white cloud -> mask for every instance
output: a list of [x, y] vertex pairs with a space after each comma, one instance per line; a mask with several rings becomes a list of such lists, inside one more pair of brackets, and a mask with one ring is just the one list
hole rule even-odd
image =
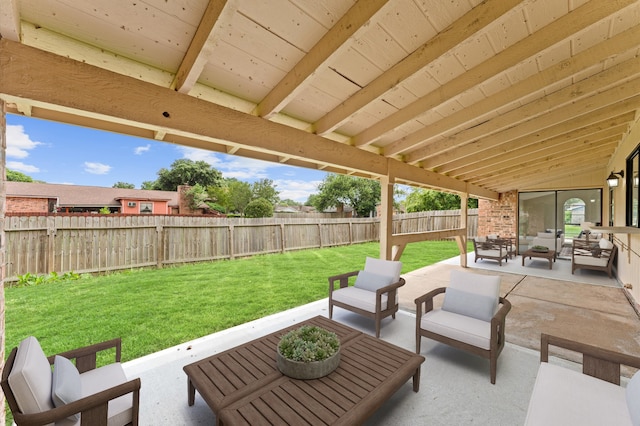
[[26, 164], [22, 162], [16, 161], [7, 161], [6, 166], [9, 169], [25, 173], [34, 173], [41, 172], [39, 168], [33, 165]]
[[150, 150], [151, 146], [152, 145], [148, 144], [145, 146], [139, 146], [134, 149], [134, 153], [137, 155], [140, 155], [144, 153], [144, 152], [148, 152]]
[[41, 142], [33, 141], [28, 134], [26, 134], [22, 125], [6, 125], [6, 131], [7, 143], [6, 156], [14, 158], [24, 158], [28, 157], [29, 153], [28, 151], [33, 149], [42, 144]]
[[318, 185], [323, 181], [310, 181], [288, 180], [277, 180], [273, 182], [279, 192], [280, 199], [290, 199], [299, 202], [306, 202], [310, 195], [318, 192]]
[[101, 175], [107, 174], [111, 169], [112, 168], [111, 166], [100, 163], [92, 162], [85, 162], [84, 165], [84, 169], [87, 173]]
[[218, 164], [220, 161], [213, 152], [194, 148], [186, 147], [178, 147], [178, 150], [182, 152], [184, 158], [194, 161], [204, 161], [216, 168], [218, 168]]

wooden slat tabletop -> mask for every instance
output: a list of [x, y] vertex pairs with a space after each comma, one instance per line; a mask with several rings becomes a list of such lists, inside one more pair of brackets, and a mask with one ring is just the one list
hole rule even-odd
[[360, 424], [372, 414], [408, 380], [414, 376], [414, 390], [418, 390], [419, 370], [424, 358], [411, 352], [365, 334], [361, 334], [345, 343], [341, 349], [341, 362], [339, 367], [331, 374], [322, 378], [313, 380], [296, 380], [283, 376], [258, 389], [229, 405], [220, 411], [220, 419], [223, 424], [232, 425], [279, 425], [283, 424], [296, 425], [349, 425]]
[[189, 383], [189, 393], [188, 397], [189, 405], [193, 405], [195, 390], [197, 390], [213, 411], [217, 414], [219, 410], [233, 402], [273, 382], [283, 376], [276, 366], [276, 348], [281, 336], [292, 329], [298, 328], [303, 325], [316, 325], [336, 333], [340, 339], [341, 345], [345, 345], [349, 340], [363, 334], [358, 331], [322, 316], [318, 316], [311, 319], [291, 326], [199, 361], [188, 365], [183, 368], [188, 377]]

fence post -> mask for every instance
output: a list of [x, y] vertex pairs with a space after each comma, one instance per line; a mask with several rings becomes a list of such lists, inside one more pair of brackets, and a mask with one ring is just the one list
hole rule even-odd
[[54, 265], [55, 261], [55, 242], [56, 232], [55, 221], [54, 217], [49, 216], [51, 217], [47, 217], [47, 238], [48, 248], [47, 265], [46, 270], [48, 274], [55, 271]]
[[323, 247], [322, 236], [321, 223], [318, 223], [318, 227], [319, 243], [319, 248], [321, 248]]
[[229, 257], [230, 259], [234, 259], [235, 255], [234, 254], [234, 225], [229, 225], [229, 236], [228, 240], [229, 248]]
[[165, 258], [165, 252], [164, 235], [165, 237], [164, 229], [162, 224], [156, 224], [157, 240], [157, 268], [162, 269]]
[[352, 219], [350, 219], [348, 225], [349, 223], [349, 245], [352, 245], [353, 243], [353, 224]]
[[281, 253], [285, 253], [285, 242], [286, 244], [285, 237], [285, 227], [284, 223], [282, 223], [280, 224], [281, 236]]

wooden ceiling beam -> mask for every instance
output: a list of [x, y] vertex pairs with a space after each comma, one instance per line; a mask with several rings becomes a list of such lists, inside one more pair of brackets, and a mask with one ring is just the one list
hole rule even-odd
[[7, 100], [20, 99], [43, 108], [66, 112], [69, 123], [76, 124], [88, 117], [98, 130], [108, 127], [125, 134], [149, 132], [147, 137], [154, 138], [154, 131], [166, 131], [164, 140], [211, 150], [218, 149], [226, 150], [226, 146], [240, 146], [237, 155], [244, 155], [245, 150], [256, 158], [264, 157], [276, 162], [280, 156], [307, 162], [311, 168], [317, 162], [368, 176], [386, 176], [391, 168], [404, 175], [417, 176], [420, 184], [440, 187], [446, 190], [461, 191], [497, 199], [498, 194], [443, 175], [420, 170], [419, 168], [307, 132], [205, 101], [156, 85], [4, 39], [0, 39], [0, 97]]
[[593, 1], [584, 4], [571, 12], [557, 19], [534, 33], [495, 55], [459, 76], [440, 86], [437, 90], [433, 91], [376, 123], [353, 137], [353, 142], [356, 147], [372, 143], [383, 135], [401, 126], [407, 122], [484, 81], [508, 69], [546, 49], [568, 38], [587, 27], [633, 3], [636, 0], [616, 0], [607, 2]]
[[[545, 151], [550, 150], [561, 149], [565, 146], [570, 146], [574, 149], [584, 146], [589, 146], [596, 141], [615, 136], [619, 138], [629, 129], [629, 123], [625, 123], [612, 127], [608, 127], [594, 132], [593, 128], [600, 128], [600, 126], [590, 126], [580, 129], [575, 132], [568, 132], [547, 140], [521, 145], [517, 143], [502, 145], [494, 149], [483, 151], [482, 155], [471, 161], [458, 161], [450, 163], [446, 166], [453, 168], [447, 174], [463, 180], [470, 179], [475, 175], [481, 175], [492, 172], [495, 168], [508, 167], [515, 163], [521, 162], [534, 155], [545, 155]], [[513, 146], [519, 146], [516, 151]]]
[[192, 40], [171, 84], [171, 88], [182, 93], [188, 93], [196, 83], [206, 63], [213, 54], [213, 45], [215, 41], [216, 24], [223, 13], [228, 16], [234, 12], [227, 7], [227, 0], [209, 0], [208, 4]]
[[469, 181], [477, 185], [479, 184], [493, 187], [495, 183], [505, 179], [519, 180], [533, 176], [544, 176], [548, 174], [558, 173], [558, 176], [571, 171], [580, 171], [585, 163], [602, 161], [606, 162], [615, 149], [616, 145], [616, 141], [610, 140], [593, 149], [579, 152], [573, 151], [566, 151], [547, 155], [547, 156], [534, 158], [522, 163], [508, 168], [500, 169], [496, 169], [494, 173], [476, 177]]
[[261, 117], [268, 118], [277, 113], [311, 82], [313, 76], [333, 58], [343, 53], [357, 37], [358, 32], [367, 31], [367, 23], [371, 23], [382, 7], [386, 5], [389, 0], [360, 0], [355, 3], [337, 22], [286, 75], [257, 106], [254, 113]]
[[19, 42], [21, 33], [20, 28], [20, 14], [18, 8], [18, 0], [0, 0], [0, 35], [4, 38], [14, 41]]
[[314, 123], [316, 133], [322, 135], [333, 131], [360, 110], [396, 86], [401, 82], [419, 71], [451, 49], [492, 23], [501, 16], [519, 4], [522, 0], [486, 0], [454, 22], [431, 39], [355, 93], [345, 101]]
[[[640, 104], [640, 95], [628, 97], [636, 93], [640, 93], [640, 77], [599, 93], [565, 105], [561, 108], [552, 110], [527, 121], [517, 120], [517, 116], [523, 111], [532, 110], [526, 105], [502, 116], [509, 116], [521, 124], [505, 128], [504, 121], [501, 117], [496, 118], [498, 132], [487, 132], [484, 127], [478, 131], [473, 128], [455, 135], [450, 139], [455, 139], [456, 143], [441, 144], [454, 147], [444, 152], [438, 153], [442, 150], [430, 145], [405, 157], [407, 163], [416, 163], [422, 161], [422, 167], [433, 170], [461, 157], [478, 154], [478, 152], [516, 139], [565, 122], [567, 128], [577, 128], [572, 122], [580, 116], [602, 109], [609, 109], [603, 114], [613, 117], [637, 109]], [[545, 98], [528, 105], [542, 108]], [[600, 121], [605, 119], [596, 114], [594, 120]], [[491, 121], [486, 123], [486, 128], [494, 125]], [[561, 126], [553, 128], [560, 130]], [[475, 136], [477, 131], [481, 136]]]
[[384, 147], [383, 151], [385, 156], [391, 156], [404, 153], [436, 141], [435, 138], [456, 130], [461, 131], [464, 126], [469, 127], [472, 122], [480, 120], [504, 106], [544, 89], [549, 86], [583, 71], [615, 55], [637, 48], [638, 39], [640, 39], [640, 25], [637, 25], [564, 61], [549, 67], [482, 100], [402, 138]]

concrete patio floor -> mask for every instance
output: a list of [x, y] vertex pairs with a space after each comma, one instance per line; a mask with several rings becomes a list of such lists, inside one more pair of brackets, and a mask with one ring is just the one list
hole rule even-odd
[[[472, 253], [469, 258], [469, 272], [502, 275], [501, 293], [512, 302], [513, 308], [507, 318], [507, 344], [499, 359], [496, 385], [490, 384], [488, 361], [423, 338], [422, 353], [427, 358], [422, 367], [420, 393], [413, 393], [410, 381], [368, 420], [367, 425], [410, 425], [414, 424], [455, 425], [465, 424], [516, 425], [524, 421], [539, 362], [539, 341], [541, 331], [585, 341], [634, 354], [640, 353], [640, 319], [628, 301], [620, 284], [600, 273], [585, 271], [570, 272], [570, 261], [558, 260], [550, 272], [546, 262], [528, 261], [522, 268], [520, 256], [499, 267], [497, 262], [487, 261], [474, 262]], [[195, 406], [187, 406], [187, 381], [183, 366], [284, 327], [318, 315], [328, 316], [327, 299], [267, 317], [177, 346], [124, 364], [127, 376], [142, 378], [140, 417], [141, 425], [184, 425], [215, 424], [215, 416], [197, 393]], [[381, 338], [411, 351], [415, 350], [415, 298], [433, 288], [446, 285], [451, 269], [460, 268], [458, 257], [405, 274], [406, 284], [400, 291], [401, 310], [394, 321], [389, 318], [383, 321]], [[374, 322], [336, 307], [333, 319], [370, 334], [374, 334]], [[569, 366], [576, 367], [568, 360], [554, 360]]]

